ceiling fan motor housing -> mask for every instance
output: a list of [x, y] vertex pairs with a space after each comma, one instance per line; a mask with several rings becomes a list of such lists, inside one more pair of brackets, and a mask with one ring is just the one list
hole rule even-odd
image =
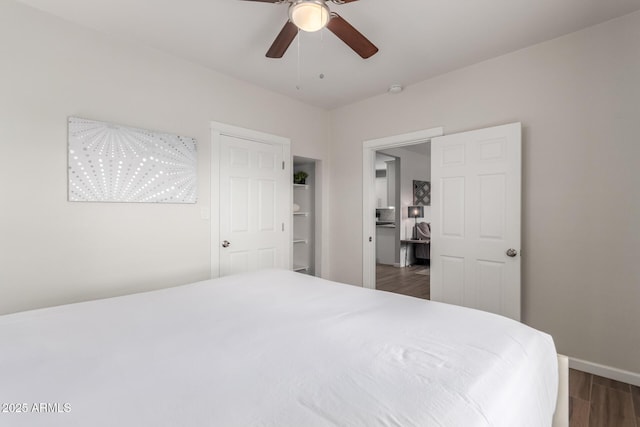
[[308, 32], [315, 32], [325, 27], [330, 19], [330, 11], [324, 0], [296, 0], [289, 7], [289, 19], [301, 30]]

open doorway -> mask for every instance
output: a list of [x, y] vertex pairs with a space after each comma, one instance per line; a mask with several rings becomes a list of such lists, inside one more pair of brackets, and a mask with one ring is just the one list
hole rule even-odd
[[[416, 257], [416, 246], [424, 243], [415, 244], [415, 224], [430, 222], [430, 206], [422, 206], [421, 217], [415, 218], [409, 216], [409, 207], [414, 205], [414, 193], [413, 182], [430, 182], [430, 166], [429, 145], [431, 138], [442, 135], [442, 127], [422, 131], [363, 142], [363, 287], [396, 291], [423, 298], [429, 298], [429, 248], [426, 256], [422, 255], [422, 259]], [[381, 216], [377, 212], [376, 175], [376, 154], [383, 154], [399, 159], [398, 190], [399, 199], [395, 206], [395, 216], [396, 236], [393, 243], [396, 258], [394, 264], [377, 262], [376, 252], [380, 237], [378, 220]]]
[[430, 300], [430, 141], [403, 146], [376, 150], [376, 265], [376, 289], [402, 294]]

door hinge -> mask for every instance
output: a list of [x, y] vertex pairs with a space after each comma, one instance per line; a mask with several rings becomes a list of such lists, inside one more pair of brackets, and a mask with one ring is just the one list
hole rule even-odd
[[285, 168], [285, 161], [282, 161], [282, 170], [286, 169]]
[[285, 227], [284, 229], [285, 225], [284, 222], [283, 224], [282, 222], [282, 231], [284, 231]]

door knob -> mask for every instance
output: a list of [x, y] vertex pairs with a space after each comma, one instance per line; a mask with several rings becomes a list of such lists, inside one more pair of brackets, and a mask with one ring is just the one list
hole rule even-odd
[[512, 248], [511, 248], [506, 251], [506, 255], [510, 257], [514, 257], [517, 255], [518, 251]]
[[232, 244], [229, 242], [230, 241], [224, 240], [222, 244], [222, 247], [226, 248], [230, 246]]

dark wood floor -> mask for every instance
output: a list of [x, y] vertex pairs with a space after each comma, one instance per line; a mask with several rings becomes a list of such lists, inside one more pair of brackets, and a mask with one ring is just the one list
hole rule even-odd
[[[612, 380], [580, 371], [570, 369], [569, 376], [569, 393], [570, 427], [640, 427], [640, 387]], [[426, 266], [415, 266], [400, 268], [384, 265], [377, 265], [376, 272], [376, 285], [377, 289], [426, 299], [430, 299], [430, 276], [417, 274], [418, 271], [424, 270]]]
[[412, 296], [425, 299], [430, 299], [430, 275], [417, 274], [423, 272], [429, 267], [424, 265], [419, 265], [402, 268], [386, 265], [377, 264], [376, 269], [376, 289]]
[[640, 427], [640, 387], [635, 386], [579, 371], [570, 369], [569, 388], [570, 410], [570, 427]]

